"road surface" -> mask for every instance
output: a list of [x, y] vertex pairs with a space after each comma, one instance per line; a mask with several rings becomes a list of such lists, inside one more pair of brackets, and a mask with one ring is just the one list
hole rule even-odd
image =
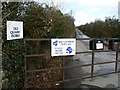
[[[94, 78], [90, 79], [82, 80], [84, 81], [77, 80], [72, 83], [74, 84], [71, 84], [72, 82], [67, 85], [72, 88], [79, 87], [81, 83], [85, 84], [94, 85], [102, 87], [118, 87], [118, 85], [120, 82], [119, 83], [118, 78], [120, 75], [116, 74], [111, 74], [113, 75], [108, 75]], [[66, 75], [65, 79], [69, 79], [74, 78], [81, 77], [85, 76], [90, 75], [91, 71], [91, 67], [89, 66], [80, 68], [72, 68], [72, 70], [70, 69], [66, 70], [65, 77]], [[73, 57], [73, 59], [69, 60], [70, 61], [66, 63], [66, 66], [71, 66], [83, 64], [90, 64], [92, 61], [92, 54], [86, 53], [84, 54], [78, 54]], [[111, 61], [116, 60], [116, 53], [114, 52], [98, 52], [100, 53], [95, 53], [95, 62], [93, 63], [97, 63]], [[94, 74], [103, 74], [107, 73], [112, 72], [115, 70], [115, 63], [110, 63], [112, 64], [96, 65], [94, 68]], [[77, 40], [77, 52], [91, 51], [89, 49], [89, 40]], [[89, 37], [85, 35], [80, 31], [77, 28], [76, 33], [76, 38], [89, 38]], [[119, 57], [118, 59], [120, 59], [120, 54]], [[119, 68], [119, 65], [118, 66]]]

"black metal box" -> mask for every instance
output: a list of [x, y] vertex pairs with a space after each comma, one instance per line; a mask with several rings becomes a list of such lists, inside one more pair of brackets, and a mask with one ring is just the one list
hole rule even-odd
[[104, 49], [103, 40], [104, 39], [96, 39], [94, 40], [90, 40], [89, 43], [90, 50], [103, 50]]
[[118, 42], [120, 41], [117, 39], [111, 39], [110, 41], [109, 39], [109, 44], [108, 49], [110, 49], [114, 51], [118, 49], [119, 49]]

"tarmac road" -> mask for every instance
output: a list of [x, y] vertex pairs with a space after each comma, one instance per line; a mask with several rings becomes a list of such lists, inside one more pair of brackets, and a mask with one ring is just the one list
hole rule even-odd
[[[81, 83], [91, 85], [95, 85], [101, 87], [105, 87], [109, 88], [114, 87], [118, 87], [118, 85], [120, 82], [119, 80], [118, 82], [118, 78], [120, 75], [116, 74], [112, 75], [110, 75], [98, 77], [90, 79], [82, 80], [84, 81], [77, 80], [68, 84], [68, 86], [73, 88], [78, 87], [79, 87]], [[90, 66], [88, 67], [89, 66], [80, 68], [74, 68], [66, 70], [65, 77], [65, 79], [68, 79], [81, 77], [85, 76], [90, 75], [91, 71], [91, 67]], [[70, 61], [66, 63], [66, 66], [73, 66], [83, 64], [88, 64], [92, 62], [92, 54], [86, 53], [84, 54], [78, 54], [73, 57], [73, 59], [69, 60]], [[111, 61], [116, 60], [116, 53], [114, 52], [98, 52], [100, 53], [95, 53], [95, 59], [94, 63], [97, 63]], [[113, 72], [115, 69], [115, 63], [109, 63], [111, 64], [95, 65], [94, 68], [94, 74], [103, 74]], [[77, 40], [76, 43], [77, 45], [76, 49], [77, 47], [77, 52], [91, 51], [89, 49], [89, 40], [83, 41], [84, 40], [80, 41], [82, 40]], [[78, 31], [77, 34], [76, 38], [89, 38], [89, 37], [85, 35], [81, 32], [80, 33], [77, 29], [76, 31]], [[118, 58], [119, 60], [120, 58], [120, 52]], [[119, 66], [120, 66], [118, 63], [118, 67], [120, 68]]]

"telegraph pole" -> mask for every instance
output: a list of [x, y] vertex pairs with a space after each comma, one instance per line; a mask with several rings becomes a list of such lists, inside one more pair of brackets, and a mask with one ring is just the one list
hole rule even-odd
[[120, 0], [118, 3], [118, 20], [120, 23]]
[[[120, 23], [120, 1], [118, 2], [118, 21]], [[120, 87], [120, 74], [118, 73], [118, 87]], [[120, 68], [120, 63], [118, 63], [118, 68]], [[118, 60], [120, 60], [120, 57], [118, 57]], [[118, 56], [120, 55], [120, 53], [118, 53]], [[120, 43], [119, 41], [118, 43]], [[119, 44], [118, 45], [119, 45]]]
[[2, 2], [0, 0], [0, 89], [2, 89], [2, 28], [3, 30], [2, 21]]

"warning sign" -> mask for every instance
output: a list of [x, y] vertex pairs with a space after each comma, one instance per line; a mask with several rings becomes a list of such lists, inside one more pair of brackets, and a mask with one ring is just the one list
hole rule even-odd
[[72, 38], [66, 38], [62, 39], [51, 39], [51, 56], [62, 56], [75, 55], [76, 51], [76, 39]]
[[21, 21], [7, 21], [7, 40], [11, 40], [24, 38], [23, 37], [23, 22]]

